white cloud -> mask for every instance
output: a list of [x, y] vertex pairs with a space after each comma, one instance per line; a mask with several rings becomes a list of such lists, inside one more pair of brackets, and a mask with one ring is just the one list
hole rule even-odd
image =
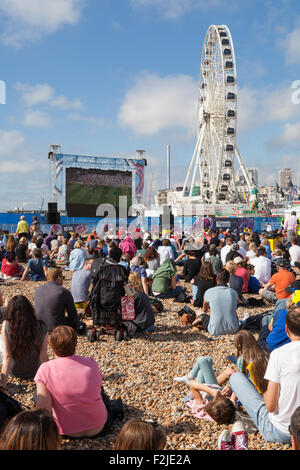
[[86, 116], [79, 114], [71, 114], [69, 117], [70, 120], [76, 122], [81, 122], [89, 124], [94, 127], [103, 127], [107, 125], [108, 123], [108, 121], [102, 118], [98, 118], [93, 116]]
[[50, 117], [47, 113], [38, 110], [34, 110], [30, 109], [26, 111], [23, 122], [26, 127], [32, 127], [43, 128], [45, 129], [51, 127], [52, 125]]
[[25, 141], [25, 137], [18, 131], [14, 130], [10, 131], [4, 131], [0, 130], [0, 159], [6, 156], [13, 156], [14, 154], [17, 150], [19, 148], [23, 145]]
[[[7, 131], [5, 130], [0, 130], [0, 173], [26, 174], [36, 170], [48, 168], [48, 162], [39, 162], [35, 157], [33, 159], [32, 150], [26, 142], [25, 136], [20, 132], [16, 130]], [[3, 190], [4, 185], [2, 185]]]
[[295, 118], [300, 117], [300, 105], [293, 103], [293, 95], [296, 91], [290, 87], [292, 86], [285, 84], [274, 90], [258, 90], [247, 87], [240, 88], [238, 91], [238, 120], [237, 127], [239, 132], [246, 132], [246, 131], [270, 122], [285, 122]]
[[47, 103], [53, 98], [54, 94], [54, 89], [50, 85], [46, 84], [40, 84], [33, 86], [27, 84], [17, 83], [15, 86], [16, 90], [22, 92], [22, 99], [26, 106], [30, 107], [34, 105], [43, 103]]
[[197, 83], [190, 76], [184, 75], [161, 77], [153, 73], [143, 73], [137, 78], [133, 87], [127, 92], [123, 103], [119, 112], [119, 122], [121, 125], [129, 128], [138, 134], [152, 135], [169, 128], [180, 127], [184, 128], [188, 134], [194, 134], [196, 131], [197, 87]]
[[58, 96], [51, 101], [50, 104], [52, 107], [57, 108], [64, 110], [79, 110], [83, 108], [83, 105], [80, 99], [77, 99], [73, 101], [69, 100], [66, 96], [62, 95]]
[[221, 0], [211, 0], [208, 2], [205, 0], [131, 0], [131, 4], [134, 9], [149, 7], [157, 9], [159, 13], [163, 18], [168, 19], [175, 20], [190, 12], [195, 9], [211, 8], [213, 7], [222, 5]]
[[291, 86], [284, 86], [275, 90], [268, 92], [264, 92], [262, 95], [263, 119], [271, 121], [286, 121], [300, 115], [300, 106], [294, 103], [293, 102], [292, 98], [294, 91]]
[[272, 148], [278, 147], [282, 147], [287, 146], [292, 147], [296, 145], [298, 148], [300, 141], [300, 121], [296, 121], [298, 122], [292, 123], [293, 124], [288, 123], [284, 125], [284, 129], [281, 135], [273, 139], [269, 142], [269, 146]]
[[238, 95], [238, 109], [237, 132], [246, 132], [251, 129], [256, 127], [259, 123], [259, 117], [258, 119], [260, 101], [257, 91], [247, 87], [239, 88]]
[[74, 25], [78, 23], [80, 18], [81, 12], [85, 4], [85, 0], [0, 0], [0, 8], [3, 18], [4, 32], [2, 35], [2, 40], [5, 44], [20, 47], [26, 42], [36, 41], [45, 35], [51, 34], [57, 31], [65, 25]]
[[[120, 124], [131, 129], [138, 134], [152, 135], [168, 128], [181, 127], [187, 130], [189, 135], [194, 135], [197, 126], [196, 117], [198, 85], [192, 77], [187, 75], [181, 75], [161, 77], [156, 74], [147, 72], [139, 75], [132, 88], [128, 90], [121, 106], [119, 114], [119, 120]], [[238, 117], [237, 126], [238, 132], [244, 133], [267, 122], [285, 122], [300, 115], [300, 105], [294, 104], [292, 98], [294, 91], [288, 83], [274, 90], [258, 90], [247, 87], [238, 88]]]
[[46, 104], [54, 108], [58, 108], [64, 110], [79, 110], [83, 108], [83, 105], [80, 99], [70, 100], [65, 96], [63, 95], [56, 96], [54, 88], [48, 84], [39, 84], [34, 86], [27, 84], [17, 83], [15, 86], [16, 90], [21, 93], [21, 97], [23, 101], [27, 107], [31, 107], [35, 105]]
[[286, 63], [289, 65], [297, 64], [300, 63], [300, 50], [299, 46], [300, 40], [300, 28], [296, 28], [291, 32], [287, 34], [285, 38], [281, 41], [280, 40], [280, 45], [284, 51], [285, 55]]

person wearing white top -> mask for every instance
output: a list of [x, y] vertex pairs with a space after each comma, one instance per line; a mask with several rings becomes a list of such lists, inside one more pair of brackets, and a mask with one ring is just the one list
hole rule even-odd
[[158, 250], [157, 250], [160, 257], [160, 265], [161, 265], [168, 259], [172, 259], [174, 260], [175, 258], [173, 250], [172, 251], [170, 240], [166, 239], [165, 238], [162, 242], [162, 246], [159, 247]]
[[300, 405], [300, 310], [299, 306], [295, 305], [290, 308], [286, 318], [286, 333], [291, 342], [280, 347], [271, 352], [264, 379], [268, 380], [268, 384], [266, 392], [262, 395], [256, 390], [246, 376], [238, 372], [231, 375], [229, 381], [232, 390], [238, 398], [263, 437], [270, 442], [278, 442], [286, 444], [291, 444], [291, 437], [289, 428], [292, 416], [294, 412]]
[[226, 245], [222, 248], [220, 253], [221, 257], [221, 260], [224, 267], [226, 264], [226, 257], [229, 252], [231, 249], [232, 240], [229, 236], [226, 240]]
[[177, 252], [178, 248], [179, 248], [177, 243], [175, 239], [171, 238], [170, 241], [171, 245], [176, 249]]
[[245, 259], [247, 255], [247, 252], [241, 245], [238, 251], [241, 256]]
[[268, 232], [272, 232], [272, 227], [270, 223], [266, 223], [266, 231]]
[[296, 237], [292, 237], [291, 240], [291, 245], [292, 245], [289, 250], [289, 253], [291, 257], [291, 266], [295, 266], [295, 262], [298, 263], [300, 263], [300, 247], [298, 243], [298, 239]]
[[257, 257], [251, 259], [251, 264], [254, 266], [255, 270], [254, 276], [258, 279], [261, 283], [266, 284], [268, 283], [271, 277], [271, 270], [272, 264], [270, 259], [266, 257], [266, 252], [265, 248], [261, 247], [259, 247], [257, 253]]

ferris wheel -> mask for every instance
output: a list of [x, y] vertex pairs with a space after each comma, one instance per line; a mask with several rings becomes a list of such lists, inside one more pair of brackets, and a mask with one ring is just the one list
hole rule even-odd
[[236, 156], [242, 171], [245, 181], [250, 192], [255, 186], [250, 179], [236, 144], [237, 124], [237, 80], [235, 56], [233, 43], [229, 29], [224, 25], [211, 25], [207, 31], [203, 47], [199, 79], [198, 102], [198, 135], [194, 153], [188, 171], [184, 185], [182, 196], [190, 202], [195, 200], [212, 203], [222, 203], [237, 202], [239, 197], [235, 187], [234, 172], [234, 157]]

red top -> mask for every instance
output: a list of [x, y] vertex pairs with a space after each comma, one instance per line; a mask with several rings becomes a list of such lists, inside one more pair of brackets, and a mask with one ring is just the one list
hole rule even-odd
[[4, 258], [2, 262], [1, 269], [1, 273], [7, 275], [5, 276], [14, 277], [21, 273], [21, 267], [17, 264], [10, 264], [8, 263], [6, 258]]
[[241, 277], [243, 280], [242, 293], [247, 293], [248, 291], [248, 287], [249, 277], [248, 272], [245, 268], [241, 267], [238, 267], [235, 273], [235, 275]]

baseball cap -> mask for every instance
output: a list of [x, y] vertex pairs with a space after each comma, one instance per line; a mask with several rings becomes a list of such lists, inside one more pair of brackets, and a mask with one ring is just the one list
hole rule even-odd
[[293, 282], [285, 289], [285, 292], [290, 293], [292, 293], [296, 291], [296, 290], [300, 290], [300, 280], [297, 280]]
[[242, 257], [238, 256], [239, 257], [235, 257], [233, 261], [237, 264], [244, 262], [244, 259]]
[[287, 264], [287, 260], [283, 258], [280, 258], [275, 261], [276, 266], [282, 267], [286, 267], [288, 263]]

